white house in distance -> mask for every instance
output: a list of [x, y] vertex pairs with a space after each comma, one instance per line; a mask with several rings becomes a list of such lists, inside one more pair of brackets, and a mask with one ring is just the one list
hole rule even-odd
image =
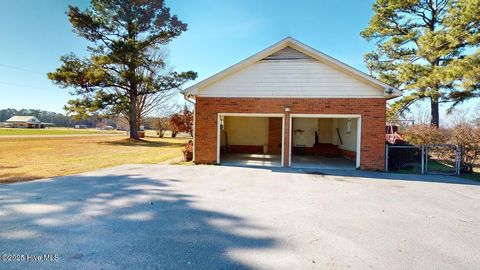
[[5, 122], [10, 126], [16, 128], [44, 128], [47, 126], [52, 126], [55, 124], [51, 123], [44, 123], [39, 120], [36, 117], [32, 116], [14, 116], [10, 118]]

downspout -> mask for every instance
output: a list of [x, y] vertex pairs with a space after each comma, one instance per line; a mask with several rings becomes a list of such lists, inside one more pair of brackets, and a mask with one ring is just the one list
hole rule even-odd
[[186, 94], [183, 94], [184, 99], [192, 104], [193, 104], [193, 156], [192, 160], [194, 164], [195, 162], [195, 152], [196, 146], [195, 141], [196, 123], [196, 114], [195, 110], [196, 108], [196, 104], [194, 101], [190, 100]]
[[189, 99], [187, 95], [185, 94], [183, 94], [184, 99], [194, 105], [195, 105], [195, 102]]

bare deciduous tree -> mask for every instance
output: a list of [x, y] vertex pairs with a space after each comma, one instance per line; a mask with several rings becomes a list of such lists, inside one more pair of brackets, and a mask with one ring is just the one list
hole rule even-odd
[[165, 135], [166, 131], [171, 131], [172, 129], [170, 119], [170, 115], [175, 111], [178, 106], [177, 104], [169, 103], [162, 103], [157, 105], [156, 115], [153, 117], [149, 118], [149, 122], [152, 127], [156, 130], [157, 135], [162, 139]]

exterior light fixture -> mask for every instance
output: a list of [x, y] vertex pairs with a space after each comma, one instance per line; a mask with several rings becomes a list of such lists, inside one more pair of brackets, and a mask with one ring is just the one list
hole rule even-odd
[[220, 118], [220, 130], [224, 130], [224, 118], [222, 115]]
[[352, 122], [351, 118], [348, 118], [347, 122], [346, 133], [349, 134], [351, 133]]

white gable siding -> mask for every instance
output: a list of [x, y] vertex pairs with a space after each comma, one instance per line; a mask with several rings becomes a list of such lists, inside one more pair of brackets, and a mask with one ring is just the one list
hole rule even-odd
[[221, 97], [383, 97], [383, 90], [378, 87], [373, 86], [362, 81], [347, 74], [309, 57], [279, 60], [271, 59], [286, 56], [298, 55], [289, 50], [281, 54], [274, 54], [258, 62], [201, 89], [198, 96]]
[[287, 47], [266, 57], [262, 60], [276, 60], [295, 59], [302, 59], [315, 60], [309, 56], [308, 56], [301, 52], [290, 47]]

